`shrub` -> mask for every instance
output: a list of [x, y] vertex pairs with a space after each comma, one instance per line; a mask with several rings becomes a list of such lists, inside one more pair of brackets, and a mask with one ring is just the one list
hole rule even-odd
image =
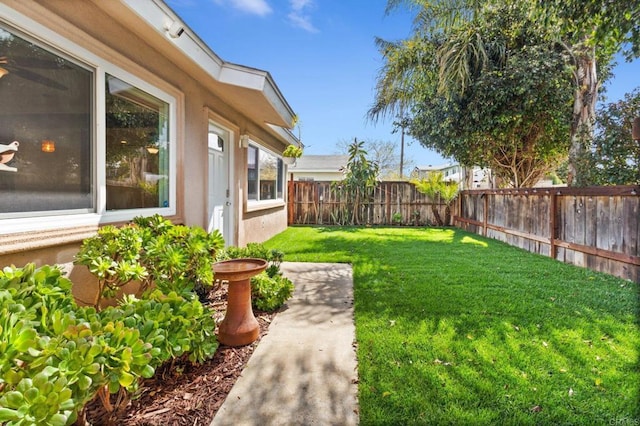
[[273, 277], [280, 274], [280, 266], [284, 258], [284, 254], [282, 251], [275, 249], [268, 249], [263, 244], [257, 243], [249, 243], [246, 247], [242, 248], [233, 246], [220, 251], [218, 256], [218, 260], [224, 260], [242, 258], [257, 258], [265, 260], [269, 262], [266, 272], [270, 277]]
[[200, 227], [190, 227], [182, 225], [175, 225], [158, 215], [147, 218], [139, 217], [134, 219], [134, 224], [150, 235], [144, 246], [144, 250], [141, 255], [142, 260], [157, 286], [167, 295], [173, 291], [182, 294], [192, 291], [196, 285], [209, 288], [213, 285], [213, 275], [212, 266], [215, 260], [216, 252], [224, 247], [224, 241], [218, 230], [208, 233]]
[[212, 310], [202, 305], [197, 298], [186, 299], [174, 292], [166, 295], [159, 290], [154, 290], [143, 299], [139, 299], [132, 295], [127, 295], [119, 306], [107, 309], [101, 313], [103, 318], [114, 320], [122, 320], [126, 326], [137, 328], [141, 334], [141, 339], [152, 344], [154, 349], [151, 365], [155, 368], [168, 359], [177, 358], [185, 354], [189, 354], [189, 359], [193, 362], [202, 362], [212, 357], [217, 349], [218, 345], [214, 332], [215, 326]]
[[98, 387], [106, 383], [100, 371], [100, 365], [93, 360], [102, 352], [101, 346], [90, 343], [88, 338], [92, 333], [90, 327], [84, 324], [83, 315], [76, 316], [77, 307], [70, 292], [71, 284], [57, 268], [47, 266], [37, 269], [32, 263], [22, 268], [5, 267], [0, 274], [0, 405], [0, 423], [9, 425], [28, 424], [65, 424], [73, 421], [81, 407], [92, 398]]
[[265, 271], [251, 278], [252, 304], [254, 308], [268, 312], [272, 312], [278, 309], [293, 295], [294, 285], [289, 279], [281, 275], [277, 275], [270, 277]]
[[290, 280], [283, 276], [280, 270], [280, 266], [284, 258], [284, 253], [279, 250], [266, 248], [263, 244], [257, 243], [249, 243], [246, 247], [242, 248], [236, 247], [229, 247], [219, 252], [218, 256], [218, 260], [224, 260], [240, 258], [257, 258], [267, 260], [269, 263], [265, 271], [251, 278], [252, 298], [252, 306], [256, 309], [268, 312], [273, 312], [280, 308], [293, 294], [294, 286]]
[[100, 309], [100, 303], [103, 298], [112, 298], [116, 296], [118, 289], [132, 281], [140, 281], [142, 292], [148, 287], [152, 279], [141, 258], [141, 253], [146, 242], [145, 233], [139, 227], [130, 225], [121, 227], [108, 225], [100, 228], [95, 236], [85, 239], [79, 251], [76, 255], [75, 264], [85, 265], [98, 280], [98, 290], [93, 305], [96, 309]]
[[398, 212], [394, 212], [392, 216], [392, 223], [399, 225], [402, 221], [402, 214]]
[[167, 295], [173, 291], [186, 296], [197, 286], [210, 288], [213, 283], [212, 267], [216, 251], [224, 247], [224, 240], [218, 231], [208, 233], [201, 228], [173, 224], [159, 215], [148, 217], [136, 217], [132, 223], [122, 227], [106, 226], [101, 228], [95, 236], [84, 240], [74, 263], [87, 266], [90, 272], [98, 278], [99, 289], [94, 305], [99, 310], [101, 298], [114, 297], [118, 289], [130, 282], [137, 280], [141, 282], [141, 291], [145, 291], [152, 282]]
[[213, 356], [218, 345], [213, 333], [215, 324], [210, 310], [205, 308], [193, 295], [188, 300], [174, 292], [164, 295], [159, 289], [149, 293], [148, 298], [139, 300], [132, 296], [125, 298], [120, 306], [110, 307], [101, 312], [92, 307], [77, 307], [71, 293], [71, 282], [63, 276], [59, 268], [47, 266], [37, 269], [32, 263], [23, 268], [7, 267], [0, 274], [0, 423], [9, 425], [36, 424], [65, 425], [74, 421], [85, 404], [98, 395], [108, 411], [112, 409], [108, 394], [119, 392], [128, 396], [137, 389], [140, 378], [153, 376], [156, 367], [166, 360], [188, 353], [190, 361], [202, 361]]

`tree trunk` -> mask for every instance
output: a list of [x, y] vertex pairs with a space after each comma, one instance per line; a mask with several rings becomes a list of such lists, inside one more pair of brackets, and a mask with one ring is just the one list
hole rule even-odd
[[434, 204], [432, 204], [432, 210], [434, 217], [436, 221], [436, 225], [439, 226], [443, 226], [444, 223], [440, 215], [440, 213], [438, 209], [438, 206]]
[[584, 162], [587, 150], [593, 138], [593, 127], [595, 119], [595, 109], [599, 84], [596, 69], [595, 48], [582, 46], [575, 52], [575, 79], [576, 87], [574, 93], [574, 104], [571, 131], [571, 142], [569, 150], [568, 172], [567, 181], [569, 186], [585, 186], [586, 180]]
[[462, 189], [465, 190], [474, 189], [473, 186], [473, 167], [462, 166], [461, 169], [461, 173]]

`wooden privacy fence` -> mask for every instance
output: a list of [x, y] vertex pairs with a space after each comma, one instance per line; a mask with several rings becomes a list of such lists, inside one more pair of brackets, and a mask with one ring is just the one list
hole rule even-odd
[[[434, 203], [425, 195], [417, 191], [414, 185], [408, 182], [394, 182], [386, 181], [379, 183], [370, 202], [362, 204], [359, 213], [360, 223], [371, 225], [411, 225], [416, 226], [436, 224], [432, 208]], [[331, 182], [313, 181], [288, 181], [288, 223], [294, 224], [344, 225], [349, 207], [339, 191], [332, 190]], [[442, 217], [444, 218], [444, 205], [435, 203]]]
[[464, 191], [459, 194], [453, 224], [466, 230], [506, 242], [512, 245], [565, 262], [612, 274], [616, 276], [640, 282], [640, 259], [639, 255], [640, 235], [640, 186], [613, 186], [607, 187], [573, 188], [542, 188]]

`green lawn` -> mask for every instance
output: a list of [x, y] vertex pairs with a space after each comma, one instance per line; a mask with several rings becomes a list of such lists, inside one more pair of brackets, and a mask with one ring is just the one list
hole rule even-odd
[[356, 332], [358, 345], [360, 418], [362, 425], [408, 425], [412, 424], [561, 425], [640, 425], [640, 294], [637, 284], [567, 265], [456, 229], [351, 228], [292, 227], [268, 241], [267, 246], [284, 250], [286, 261], [352, 262], [354, 270]]

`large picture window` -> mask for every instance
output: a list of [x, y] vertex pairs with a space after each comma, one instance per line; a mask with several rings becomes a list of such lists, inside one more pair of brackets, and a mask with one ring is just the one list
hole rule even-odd
[[0, 217], [43, 215], [53, 211], [94, 211], [93, 178], [93, 166], [92, 97], [94, 76], [92, 72], [51, 49], [46, 49], [33, 43], [29, 39], [0, 26], [0, 126]]
[[[15, 230], [14, 222], [21, 230], [46, 229], [76, 214], [85, 214], [83, 223], [96, 223], [96, 212], [100, 222], [129, 220], [137, 215], [154, 213], [175, 214], [175, 120], [176, 98], [83, 49], [60, 39], [59, 50], [0, 23], [0, 151], [0, 229]], [[92, 67], [80, 63], [85, 56]], [[70, 58], [63, 50], [79, 55]]]
[[169, 207], [169, 152], [168, 148], [169, 136], [169, 104], [144, 91], [108, 74], [106, 80], [106, 148], [107, 210]]
[[247, 163], [248, 189], [247, 187], [248, 200], [252, 201], [279, 200], [283, 200], [283, 189], [284, 171], [282, 159], [268, 151], [258, 146], [250, 145], [248, 149], [248, 159]]

